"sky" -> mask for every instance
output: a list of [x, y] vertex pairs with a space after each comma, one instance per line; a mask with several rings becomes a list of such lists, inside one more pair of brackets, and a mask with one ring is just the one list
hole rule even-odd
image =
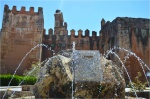
[[45, 27], [47, 34], [49, 28], [54, 28], [54, 14], [57, 9], [61, 10], [61, 11], [63, 14], [64, 22], [67, 22], [68, 26], [68, 32], [70, 35], [70, 30], [73, 29], [76, 31], [76, 35], [79, 29], [83, 30], [83, 32], [87, 29], [89, 29], [91, 34], [92, 31], [96, 31], [98, 34], [99, 36], [99, 32], [101, 28], [101, 24], [100, 23], [103, 17], [105, 20], [106, 21], [112, 21], [117, 17], [124, 17], [143, 18], [149, 18], [150, 20], [150, 0], [0, 0], [0, 29], [2, 26], [2, 22], [4, 6], [6, 4], [8, 5], [11, 10], [13, 6], [17, 6], [17, 11], [21, 10], [21, 6], [25, 6], [26, 8], [26, 12], [27, 10], [28, 12], [30, 7], [34, 7], [34, 11], [36, 12], [38, 11], [38, 7], [42, 7], [43, 8], [44, 22], [44, 29]]

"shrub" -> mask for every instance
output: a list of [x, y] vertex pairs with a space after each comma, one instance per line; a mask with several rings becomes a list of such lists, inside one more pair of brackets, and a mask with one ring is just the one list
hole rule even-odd
[[34, 77], [27, 76], [24, 80], [23, 85], [34, 85], [35, 84], [37, 79]]
[[[18, 75], [15, 75], [13, 79], [12, 78], [13, 75], [10, 74], [2, 74], [0, 75], [0, 80], [2, 80], [0, 81], [1, 83], [0, 83], [0, 86], [8, 86], [9, 83], [11, 79], [12, 79], [11, 83], [10, 83], [10, 86], [18, 86], [21, 81], [24, 79], [24, 82], [23, 83], [24, 85], [33, 85], [36, 82], [36, 78], [35, 77], [29, 77], [29, 76], [28, 77], [25, 77], [25, 76], [18, 76]], [[25, 79], [24, 78], [25, 78]]]
[[[140, 92], [143, 91], [148, 83], [148, 82], [143, 83], [139, 79], [142, 76], [141, 72], [138, 72], [138, 75], [135, 77], [135, 81], [134, 82], [129, 83], [129, 87], [131, 87], [131, 91], [134, 91], [135, 90], [139, 91]], [[132, 85], [134, 86], [132, 87]], [[134, 88], [133, 88], [134, 87]]]
[[28, 76], [36, 77], [37, 78], [41, 68], [41, 63], [37, 62], [38, 63], [34, 63], [32, 64], [30, 69], [24, 71], [23, 75], [25, 76], [30, 75]]

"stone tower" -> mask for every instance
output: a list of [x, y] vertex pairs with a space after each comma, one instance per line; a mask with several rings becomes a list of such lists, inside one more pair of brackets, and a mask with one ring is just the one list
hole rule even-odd
[[43, 29], [43, 21], [44, 23], [43, 14], [43, 10], [40, 6], [38, 9], [38, 12], [34, 12], [34, 8], [32, 7], [31, 6], [29, 11], [25, 11], [25, 7], [21, 7], [21, 10], [19, 11], [16, 10], [16, 6], [13, 6], [12, 10], [9, 9], [8, 5], [5, 5], [4, 7], [3, 20], [1, 32], [0, 36], [1, 46], [1, 73], [14, 73], [15, 70], [19, 64], [22, 60], [25, 55], [26, 55], [26, 58], [25, 58], [20, 66], [20, 67], [16, 73], [20, 75], [22, 75], [24, 70], [27, 69], [31, 68], [31, 64], [38, 62], [41, 60], [41, 51], [42, 51], [41, 47], [39, 47], [35, 49], [28, 55], [27, 54], [33, 47], [40, 43], [42, 43], [42, 39], [43, 33], [42, 35]]
[[101, 23], [101, 30], [103, 26], [104, 26], [105, 22], [104, 18], [102, 18]]
[[66, 45], [68, 42], [68, 37], [67, 39], [68, 36], [67, 23], [65, 22], [64, 21], [62, 12], [60, 10], [56, 10], [56, 13], [54, 15], [55, 19], [54, 34], [56, 37], [55, 46], [56, 44], [55, 49], [56, 52], [60, 50], [66, 49], [67, 46]]

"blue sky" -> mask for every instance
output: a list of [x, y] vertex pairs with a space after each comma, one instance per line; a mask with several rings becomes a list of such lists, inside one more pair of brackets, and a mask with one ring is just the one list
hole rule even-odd
[[68, 25], [68, 30], [70, 35], [70, 29], [75, 29], [77, 34], [77, 32], [80, 28], [81, 29], [84, 31], [89, 28], [90, 32], [93, 31], [99, 32], [101, 26], [100, 23], [102, 18], [104, 18], [106, 22], [107, 21], [112, 21], [117, 17], [125, 17], [144, 18], [149, 18], [150, 20], [150, 0], [0, 0], [0, 29], [2, 26], [2, 21], [4, 6], [6, 4], [8, 5], [11, 10], [14, 5], [17, 6], [17, 7], [18, 12], [21, 8], [21, 6], [25, 6], [27, 11], [28, 11], [31, 6], [34, 7], [35, 12], [37, 12], [38, 7], [43, 7], [44, 17], [44, 26], [47, 32], [49, 28], [54, 28], [54, 14], [57, 9], [59, 9], [61, 10], [63, 14], [64, 20]]

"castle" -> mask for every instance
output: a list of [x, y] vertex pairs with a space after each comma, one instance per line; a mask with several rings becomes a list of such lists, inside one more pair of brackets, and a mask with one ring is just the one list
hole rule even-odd
[[[55, 18], [55, 22], [54, 31], [51, 27], [48, 31], [48, 34], [46, 34], [46, 30], [44, 28], [43, 8], [39, 7], [38, 12], [34, 12], [34, 8], [31, 6], [29, 11], [25, 11], [25, 7], [22, 7], [20, 11], [16, 11], [16, 6], [13, 6], [12, 10], [9, 9], [8, 5], [5, 5], [4, 10], [2, 27], [0, 35], [1, 45], [1, 57], [0, 61], [1, 65], [1, 73], [13, 73], [21, 61], [22, 63], [17, 73], [21, 75], [25, 69], [29, 69], [31, 66], [31, 64], [42, 61], [49, 57], [53, 56], [53, 52], [58, 53], [61, 50], [72, 49], [72, 42], [76, 41], [76, 50], [99, 50], [103, 55], [106, 51], [115, 46], [125, 48], [135, 53], [150, 67], [150, 19], [138, 18], [118, 17], [111, 22], [107, 21], [106, 23], [104, 19], [101, 20], [101, 29], [98, 37], [96, 32], [92, 30], [92, 36], [88, 35], [91, 33], [88, 29], [84, 30], [86, 31], [78, 30], [78, 35], [75, 35], [75, 29], [70, 30], [70, 35], [68, 35], [67, 24], [64, 20], [62, 12], [60, 10], [56, 10], [55, 15], [54, 13]], [[138, 61], [135, 57], [132, 56], [124, 63], [132, 79], [137, 75], [137, 71], [143, 72]], [[29, 51], [34, 47], [38, 44], [45, 44], [55, 52], [49, 51], [47, 48], [39, 46], [36, 49]], [[126, 53], [116, 49], [115, 51], [123, 61], [125, 55], [126, 57]], [[113, 55], [109, 55], [109, 59], [115, 61], [118, 66], [122, 66], [121, 65], [117, 58]], [[23, 59], [24, 55], [27, 58]], [[30, 51], [30, 54], [26, 53]], [[144, 67], [146, 71], [147, 69]]]
[[[1, 65], [1, 73], [13, 73], [23, 58], [27, 53], [31, 49], [36, 45], [40, 43], [42, 43], [43, 32], [44, 26], [43, 9], [39, 7], [38, 10], [38, 12], [34, 12], [34, 8], [32, 7], [31, 6], [29, 11], [25, 11], [25, 7], [22, 7], [20, 11], [18, 11], [16, 10], [16, 6], [13, 6], [12, 10], [9, 9], [8, 5], [5, 5], [4, 7], [3, 20], [1, 32], [0, 36], [1, 42], [1, 61], [0, 59]], [[29, 54], [23, 61], [18, 71], [17, 70], [17, 74], [22, 74], [24, 70], [30, 68], [33, 63], [41, 60], [42, 47], [38, 47]]]
[[[75, 31], [73, 28], [70, 32], [71, 35], [68, 35], [67, 24], [68, 23], [64, 22], [63, 15], [61, 11], [60, 10], [56, 10], [56, 13], [54, 14], [55, 18], [55, 21], [54, 32], [53, 29], [49, 29], [48, 34], [47, 36], [44, 29], [43, 36], [43, 43], [49, 46], [53, 50], [57, 53], [58, 52], [61, 50], [72, 49], [72, 42], [76, 42], [76, 48], [74, 49], [81, 50], [99, 50], [99, 37], [95, 31], [92, 31], [92, 36], [89, 36], [90, 31], [87, 28], [85, 31], [85, 35], [83, 35], [83, 31], [81, 30], [82, 29], [78, 30], [78, 35], [75, 35]], [[46, 60], [44, 59], [50, 56], [48, 55], [52, 55], [48, 49], [44, 48], [43, 48], [43, 51], [42, 60]]]

